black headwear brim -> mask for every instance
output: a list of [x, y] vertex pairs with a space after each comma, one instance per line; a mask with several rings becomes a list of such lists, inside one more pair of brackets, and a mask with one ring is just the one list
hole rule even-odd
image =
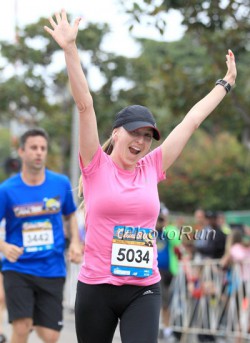
[[140, 128], [147, 127], [152, 128], [153, 130], [153, 138], [158, 141], [160, 140], [160, 133], [156, 127], [151, 124], [147, 122], [140, 121], [136, 121], [134, 122], [130, 122], [123, 125], [122, 126], [128, 131], [133, 131]]

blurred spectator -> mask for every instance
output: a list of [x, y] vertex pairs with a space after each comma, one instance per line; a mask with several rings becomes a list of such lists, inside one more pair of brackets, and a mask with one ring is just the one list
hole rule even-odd
[[[226, 235], [222, 232], [221, 228], [218, 224], [218, 213], [213, 211], [205, 211], [205, 217], [208, 225], [203, 228], [198, 240], [195, 241], [195, 259], [204, 259], [206, 258], [217, 259], [222, 257], [225, 251], [226, 239]], [[215, 337], [211, 335], [203, 334], [198, 334], [198, 342], [215, 342]], [[209, 306], [209, 304], [206, 305]]]
[[218, 224], [221, 228], [222, 232], [227, 235], [229, 235], [231, 232], [231, 228], [227, 223], [225, 218], [225, 214], [223, 212], [219, 212], [218, 215], [217, 219], [218, 223]]
[[243, 281], [245, 281], [250, 280], [250, 273], [249, 269], [250, 265], [250, 235], [245, 232], [246, 231], [238, 230], [234, 230], [232, 234], [231, 235], [231, 245], [229, 248], [228, 252], [222, 257], [221, 262], [222, 267], [226, 267], [233, 263], [237, 263], [241, 265], [241, 274]]
[[84, 208], [80, 206], [81, 207], [78, 207], [76, 214], [78, 226], [80, 240], [82, 244], [84, 244], [85, 238], [85, 213]]
[[217, 259], [222, 257], [225, 251], [226, 239], [226, 235], [222, 232], [221, 228], [218, 224], [218, 213], [213, 211], [206, 211], [205, 216], [207, 220], [207, 226], [202, 229], [202, 233], [198, 237], [198, 238], [195, 242], [195, 257], [202, 258], [208, 258]]
[[195, 210], [194, 215], [194, 229], [199, 231], [203, 229], [207, 224], [207, 221], [205, 215], [205, 211], [203, 209], [199, 208]]
[[[249, 295], [248, 286], [250, 279], [250, 236], [246, 230], [238, 229], [233, 229], [231, 236], [231, 245], [221, 260], [221, 265], [223, 269], [228, 268], [228, 276], [229, 290], [234, 291], [236, 295], [237, 299], [236, 303], [238, 315], [241, 323], [247, 319], [248, 324], [249, 317]], [[232, 282], [232, 272], [230, 268], [231, 264], [235, 264], [237, 278], [237, 282]], [[236, 341], [238, 343], [242, 343], [242, 338], [238, 337]], [[248, 333], [250, 330], [250, 325], [247, 324], [248, 328]]]
[[174, 276], [178, 273], [178, 269], [179, 265], [178, 260], [178, 248], [181, 243], [180, 238], [180, 234], [178, 228], [173, 225], [168, 224], [168, 218], [169, 212], [165, 205], [161, 203], [160, 211], [156, 226], [158, 233], [157, 245], [158, 253], [158, 265], [161, 276], [162, 305], [162, 319], [164, 327], [163, 332], [164, 337], [167, 337], [171, 335], [172, 331], [169, 327], [169, 318], [170, 314], [169, 309], [171, 297], [171, 292], [170, 285]]

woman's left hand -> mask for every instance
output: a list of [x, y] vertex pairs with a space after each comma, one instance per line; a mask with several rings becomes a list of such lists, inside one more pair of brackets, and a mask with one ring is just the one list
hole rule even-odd
[[236, 78], [237, 74], [237, 71], [236, 66], [235, 57], [232, 51], [229, 48], [228, 53], [226, 56], [227, 72], [224, 78], [223, 79], [229, 83], [232, 87], [235, 83]]

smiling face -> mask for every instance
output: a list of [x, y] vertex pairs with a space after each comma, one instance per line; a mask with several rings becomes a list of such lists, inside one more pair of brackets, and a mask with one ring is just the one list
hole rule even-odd
[[111, 156], [113, 160], [117, 165], [126, 170], [133, 170], [137, 162], [144, 156], [149, 152], [152, 142], [153, 136], [153, 132], [152, 128], [143, 127], [133, 131], [126, 131], [122, 126], [113, 130], [112, 137], [114, 144], [114, 148], [112, 152]]

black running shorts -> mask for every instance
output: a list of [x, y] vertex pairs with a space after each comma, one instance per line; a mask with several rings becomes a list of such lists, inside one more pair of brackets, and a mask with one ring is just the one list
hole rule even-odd
[[161, 304], [161, 296], [159, 283], [148, 286], [137, 286], [129, 285], [117, 286], [109, 284], [91, 285], [78, 282], [75, 308], [76, 322], [76, 328], [78, 343], [111, 343], [119, 320], [120, 320], [120, 330], [121, 338], [123, 343], [157, 343], [159, 324], [159, 319]]
[[59, 331], [63, 328], [63, 308], [62, 304], [63, 298], [63, 291], [65, 280], [63, 277], [57, 278], [47, 278], [24, 274], [13, 271], [3, 271], [4, 281], [4, 287], [6, 295], [6, 303], [10, 322], [23, 318], [33, 318], [33, 325], [44, 327]]

